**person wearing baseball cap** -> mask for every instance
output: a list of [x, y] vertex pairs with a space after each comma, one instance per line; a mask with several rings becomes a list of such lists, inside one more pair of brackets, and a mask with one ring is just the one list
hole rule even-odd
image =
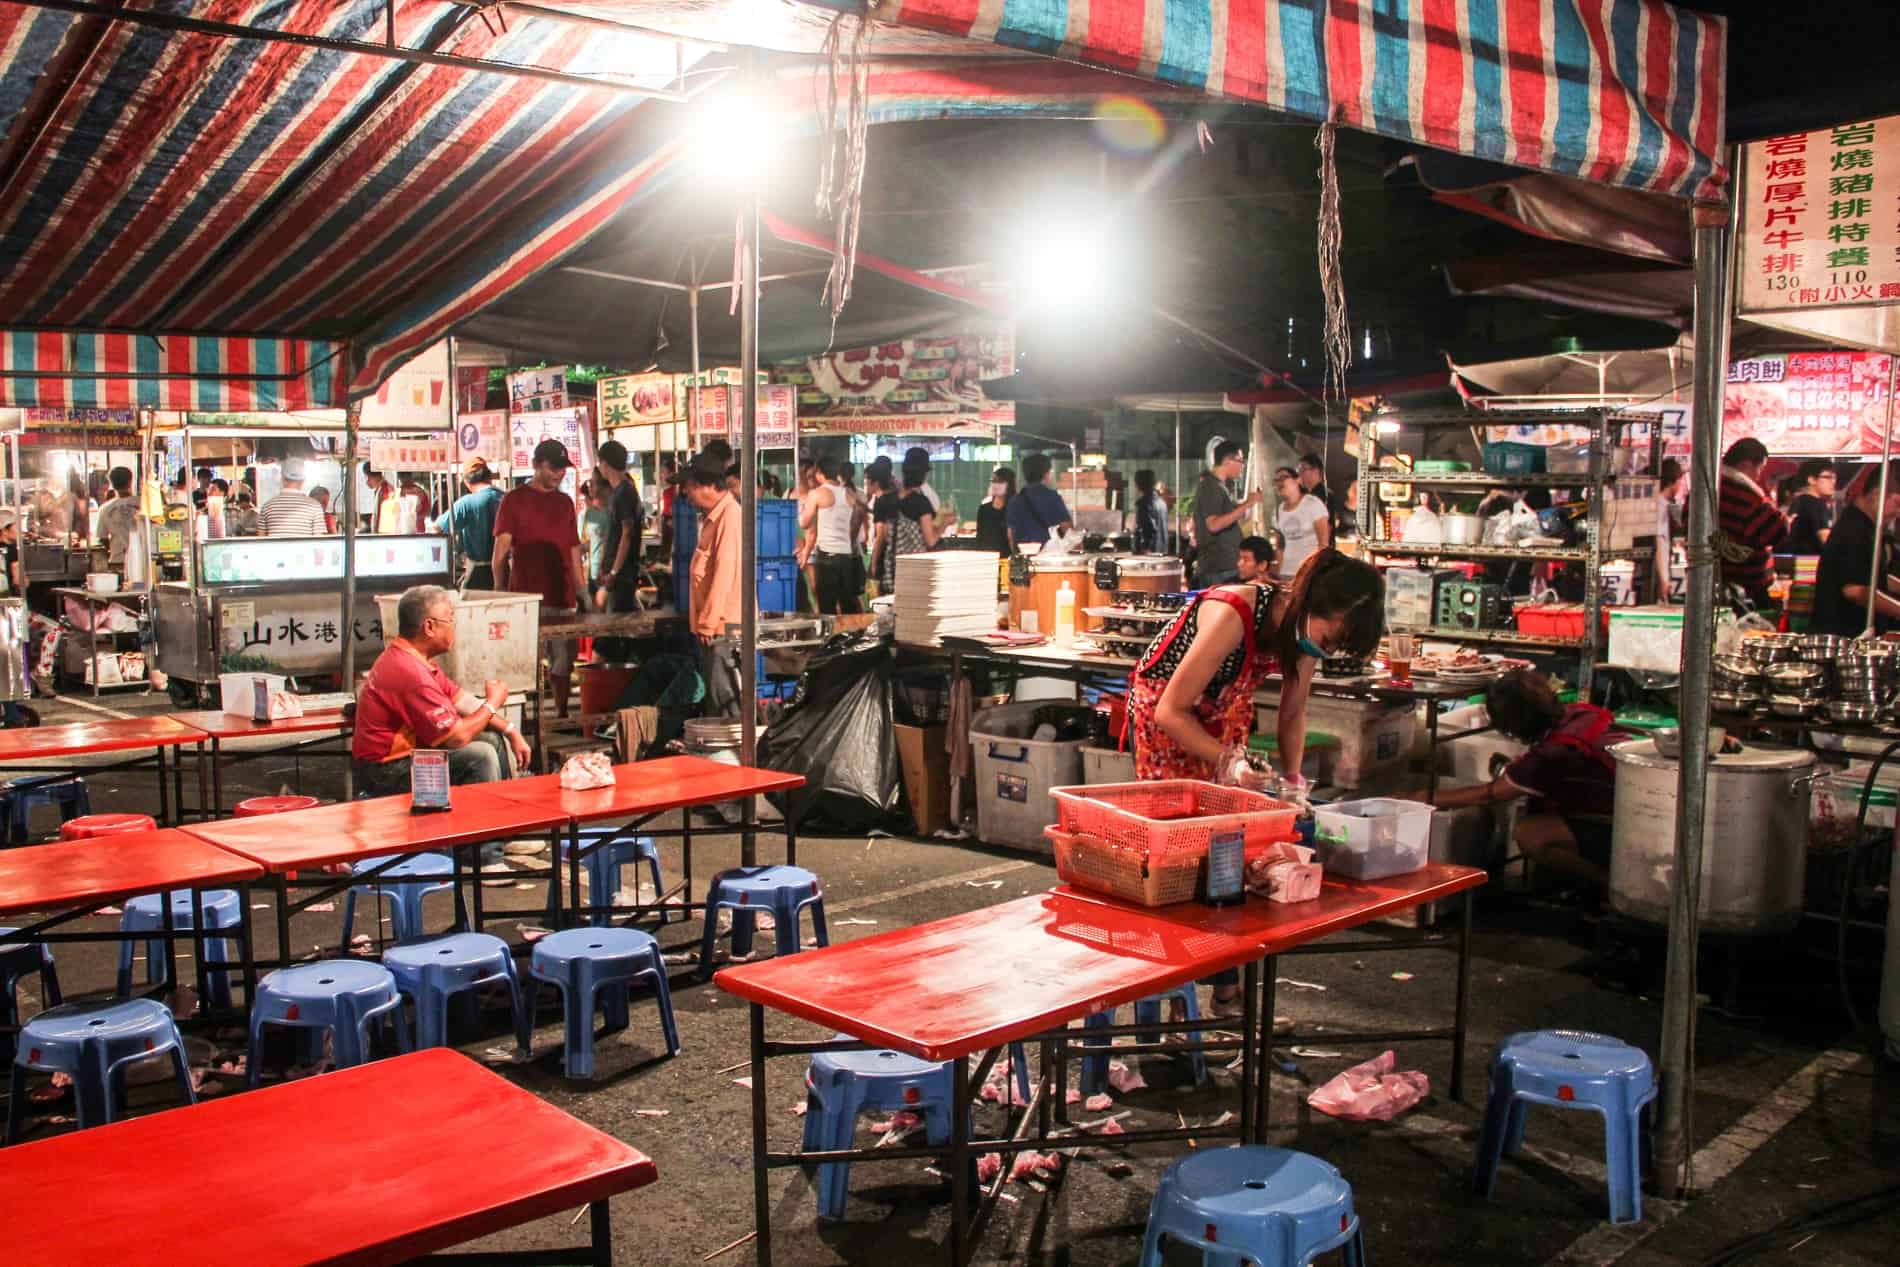
[[[559, 485], [572, 461], [561, 442], [546, 438], [533, 449], [533, 478], [501, 499], [494, 523], [493, 558], [495, 581], [500, 590], [541, 595], [541, 621], [544, 626], [571, 618], [577, 609], [590, 607], [575, 504]], [[574, 643], [566, 641], [549, 643], [549, 675], [552, 680], [557, 714], [565, 718], [571, 689]]]
[[462, 480], [467, 492], [454, 500], [447, 514], [438, 519], [434, 526], [439, 530], [450, 530], [456, 538], [457, 549], [463, 560], [462, 591], [496, 589], [493, 566], [496, 518], [503, 496], [493, 485], [493, 473], [483, 458], [473, 457], [465, 463]]
[[258, 515], [259, 534], [266, 537], [293, 536], [323, 536], [329, 531], [323, 507], [304, 490], [306, 464], [302, 459], [293, 457], [281, 463], [281, 490], [264, 504]]

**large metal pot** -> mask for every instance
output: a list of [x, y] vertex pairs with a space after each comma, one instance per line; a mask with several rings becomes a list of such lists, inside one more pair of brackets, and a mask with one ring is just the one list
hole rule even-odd
[[1478, 515], [1455, 513], [1449, 513], [1438, 516], [1444, 545], [1472, 546], [1481, 543], [1484, 521]]
[[[1814, 753], [1782, 748], [1746, 747], [1738, 754], [1716, 756], [1708, 765], [1700, 907], [1703, 931], [1747, 935], [1786, 933], [1797, 925], [1803, 904], [1810, 803], [1816, 760]], [[1617, 763], [1609, 902], [1617, 912], [1648, 923], [1668, 924], [1672, 903], [1678, 763], [1661, 756], [1652, 740], [1638, 740], [1615, 745], [1610, 750]]]

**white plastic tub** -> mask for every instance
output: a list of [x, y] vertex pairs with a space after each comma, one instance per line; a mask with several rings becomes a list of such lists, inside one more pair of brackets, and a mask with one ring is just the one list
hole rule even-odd
[[1082, 753], [1089, 740], [1039, 741], [1028, 737], [1039, 704], [1018, 702], [980, 711], [972, 718], [971, 743], [975, 764], [975, 796], [979, 839], [1047, 856], [1053, 850], [1042, 829], [1058, 821], [1050, 789], [1082, 783]]
[[[493, 591], [449, 592], [456, 609], [455, 646], [438, 661], [446, 674], [463, 687], [480, 695], [485, 682], [492, 679], [503, 681], [511, 694], [532, 694], [537, 687], [539, 595]], [[386, 639], [395, 637], [398, 626], [397, 607], [401, 594], [377, 594], [376, 599]]]
[[1364, 881], [1418, 870], [1429, 861], [1433, 808], [1413, 801], [1385, 798], [1372, 798], [1315, 808], [1314, 840], [1318, 859], [1326, 871]]
[[259, 678], [265, 679], [267, 694], [285, 690], [287, 679], [285, 675], [253, 672], [233, 672], [219, 674], [219, 687], [223, 713], [250, 718], [254, 712], [254, 681]]

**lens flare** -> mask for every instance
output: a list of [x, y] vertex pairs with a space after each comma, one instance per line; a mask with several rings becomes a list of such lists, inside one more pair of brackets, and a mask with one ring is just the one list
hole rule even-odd
[[1154, 107], [1142, 99], [1126, 96], [1114, 96], [1101, 99], [1097, 105], [1094, 127], [1101, 140], [1112, 148], [1127, 153], [1145, 153], [1154, 151], [1164, 142], [1167, 132], [1167, 123]]

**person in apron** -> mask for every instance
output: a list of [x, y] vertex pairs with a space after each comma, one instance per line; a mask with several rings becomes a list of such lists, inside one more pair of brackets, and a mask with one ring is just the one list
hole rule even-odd
[[1463, 788], [1440, 788], [1430, 803], [1445, 808], [1500, 804], [1527, 797], [1531, 800], [1512, 835], [1521, 852], [1534, 863], [1572, 881], [1581, 881], [1599, 896], [1608, 888], [1616, 766], [1608, 747], [1632, 736], [1615, 728], [1613, 715], [1606, 709], [1586, 703], [1561, 704], [1549, 679], [1534, 670], [1522, 669], [1503, 675], [1486, 689], [1486, 706], [1494, 728], [1530, 746], [1489, 783]]
[[[1370, 656], [1383, 633], [1384, 581], [1371, 565], [1327, 549], [1313, 555], [1288, 585], [1265, 583], [1223, 585], [1202, 592], [1158, 634], [1131, 673], [1129, 708], [1137, 780], [1181, 778], [1261, 788], [1270, 778], [1250, 765], [1245, 754], [1254, 719], [1254, 695], [1269, 676], [1279, 674], [1282, 680], [1277, 730], [1278, 749], [1283, 761], [1282, 786], [1300, 792], [1307, 698], [1320, 659], [1333, 655]], [[1223, 1015], [1240, 1007], [1237, 970], [1213, 976], [1213, 1011]]]

